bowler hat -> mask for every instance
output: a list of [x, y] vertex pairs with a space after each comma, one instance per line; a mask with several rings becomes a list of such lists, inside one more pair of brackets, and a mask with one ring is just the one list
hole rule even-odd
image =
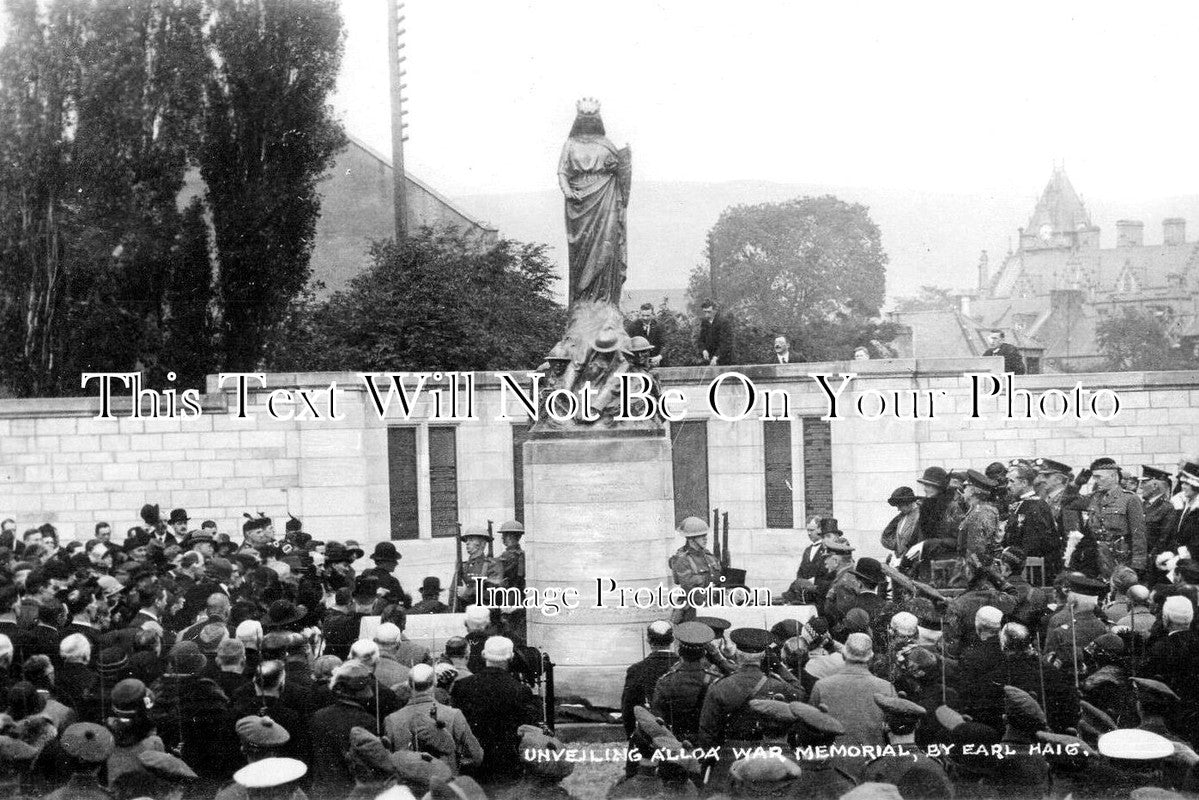
[[435, 576], [428, 576], [423, 579], [420, 589], [421, 594], [440, 594], [443, 590], [440, 583], [440, 579]]
[[171, 511], [168, 521], [169, 524], [173, 524], [181, 522], [187, 523], [190, 520], [185, 509], [181, 508], [176, 508]]
[[879, 561], [876, 559], [868, 557], [859, 558], [851, 573], [866, 582], [872, 587], [877, 586], [886, 580], [886, 576]]
[[922, 476], [917, 482], [924, 485], [936, 488], [943, 489], [947, 487], [949, 483], [949, 476], [947, 472], [943, 467], [936, 466], [925, 469]]
[[894, 490], [886, 502], [891, 505], [897, 507], [909, 504], [917, 501], [917, 497], [909, 486], [901, 486]]
[[389, 541], [383, 541], [376, 544], [374, 551], [370, 556], [371, 560], [378, 562], [381, 561], [399, 561], [402, 557], [398, 552], [394, 544]]

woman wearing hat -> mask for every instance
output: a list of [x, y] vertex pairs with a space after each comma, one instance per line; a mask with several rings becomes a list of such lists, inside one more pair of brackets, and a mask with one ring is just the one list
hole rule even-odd
[[119, 682], [112, 688], [110, 713], [105, 720], [105, 725], [114, 737], [114, 750], [107, 762], [108, 783], [110, 788], [122, 774], [141, 770], [141, 763], [138, 757], [143, 752], [149, 750], [164, 752], [165, 748], [162, 740], [157, 734], [155, 725], [148, 712], [153, 704], [146, 685], [141, 681], [134, 679], [127, 679]]
[[920, 516], [918, 498], [909, 486], [901, 486], [896, 489], [887, 500], [888, 504], [895, 508], [898, 513], [889, 522], [882, 533], [880, 540], [883, 547], [890, 551], [897, 561], [916, 541]]

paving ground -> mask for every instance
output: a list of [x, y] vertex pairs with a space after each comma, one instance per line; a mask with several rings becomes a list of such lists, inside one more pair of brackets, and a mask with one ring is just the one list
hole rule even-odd
[[[574, 797], [580, 800], [602, 800], [615, 782], [623, 775], [624, 767], [623, 762], [614, 760], [595, 763], [576, 763], [573, 773], [562, 782], [562, 786]], [[627, 740], [599, 742], [565, 742], [567, 748], [575, 748], [582, 752], [589, 751], [597, 758], [602, 758], [605, 753], [623, 751], [627, 746]]]

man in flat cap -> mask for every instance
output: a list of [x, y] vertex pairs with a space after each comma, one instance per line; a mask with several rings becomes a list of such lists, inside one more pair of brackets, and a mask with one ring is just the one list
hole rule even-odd
[[[685, 591], [702, 588], [719, 584], [722, 571], [721, 563], [705, 545], [710, 528], [705, 521], [697, 517], [688, 517], [683, 520], [678, 529], [678, 534], [684, 538], [685, 542], [670, 558], [668, 562], [675, 583]], [[671, 622], [677, 623], [694, 619], [696, 615], [695, 607], [690, 604], [673, 612]]]
[[1018, 752], [1000, 759], [991, 780], [996, 788], [1008, 793], [1031, 797], [1041, 797], [1049, 793], [1050, 767], [1044, 755], [1029, 751], [1029, 746], [1039, 743], [1035, 733], [1048, 727], [1045, 714], [1033, 696], [1020, 688], [1008, 685], [1003, 687], [1004, 699], [1004, 731], [1001, 743], [1010, 746]]
[[344, 796], [345, 800], [373, 800], [394, 783], [395, 771], [391, 758], [391, 753], [383, 741], [363, 727], [355, 727], [350, 730], [349, 746], [346, 756], [349, 771], [354, 781], [354, 787], [349, 794]]
[[[663, 619], [649, 624], [644, 637], [650, 649], [646, 657], [630, 666], [626, 673], [621, 702], [622, 720], [627, 738], [631, 737], [636, 725], [634, 710], [637, 706], [650, 705], [656, 683], [679, 659], [672, 649], [674, 638], [671, 624]], [[632, 774], [636, 769], [635, 762], [628, 761], [626, 765], [626, 774]]]
[[336, 702], [317, 711], [311, 719], [312, 774], [313, 786], [318, 796], [337, 796], [350, 790], [353, 783], [343, 754], [349, 749], [350, 731], [358, 726], [377, 734], [383, 714], [377, 700], [374, 677], [370, 669], [353, 659], [334, 670], [330, 685]]
[[894, 697], [896, 693], [891, 683], [870, 673], [868, 666], [874, 656], [872, 639], [867, 633], [852, 633], [847, 638], [842, 653], [846, 665], [840, 672], [818, 679], [812, 689], [810, 702], [814, 705], [824, 707], [845, 725], [846, 731], [842, 744], [883, 745], [883, 713], [874, 700], [875, 692]]
[[723, 675], [705, 659], [709, 644], [716, 638], [713, 630], [697, 620], [674, 625], [674, 638], [678, 645], [678, 660], [659, 678], [653, 689], [650, 707], [680, 739], [695, 742], [698, 736], [700, 715], [704, 699], [710, 686]]
[[1134, 694], [1137, 704], [1137, 712], [1140, 719], [1140, 729], [1155, 733], [1173, 741], [1179, 742], [1183, 741], [1168, 721], [1176, 717], [1176, 713], [1182, 701], [1180, 697], [1166, 684], [1152, 678], [1132, 677], [1130, 681], [1134, 688]]
[[59, 741], [59, 748], [70, 764], [71, 776], [65, 785], [47, 795], [45, 800], [111, 800], [111, 795], [99, 785], [98, 772], [115, 749], [113, 735], [105, 728], [92, 723], [77, 723], [66, 728]]
[[[773, 636], [765, 629], [737, 628], [728, 636], [737, 649], [736, 660], [738, 668], [734, 673], [715, 682], [707, 691], [700, 714], [698, 744], [703, 747], [754, 747], [761, 742], [761, 734], [756, 715], [748, 705], [754, 698], [768, 698], [784, 700], [801, 700], [801, 695], [793, 686], [764, 672], [763, 663], [767, 650], [773, 642]], [[714, 767], [713, 774], [722, 779], [730, 765], [729, 752], [722, 751], [723, 759]]]
[[[751, 710], [758, 714], [764, 724], [784, 726], [795, 740], [800, 749], [797, 759], [801, 772], [787, 796], [799, 798], [819, 798], [823, 800], [834, 800], [853, 788], [855, 781], [849, 773], [834, 766], [833, 760], [818, 749], [833, 745], [846, 730], [839, 720], [812, 705], [796, 701], [786, 702], [768, 699], [750, 700]], [[805, 753], [803, 748], [812, 748], [811, 753]]]
[[919, 793], [908, 793], [905, 797], [914, 795], [924, 798], [952, 798], [953, 787], [942, 765], [930, 757], [916, 745], [915, 730], [928, 713], [924, 707], [904, 698], [880, 694], [874, 694], [874, 700], [883, 712], [888, 743], [900, 750], [899, 754], [881, 756], [867, 762], [862, 773], [862, 781], [886, 783], [920, 788]]
[[1119, 482], [1119, 466], [1110, 458], [1098, 458], [1090, 465], [1095, 488], [1090, 497], [1087, 520], [1090, 534], [1096, 543], [1099, 577], [1107, 580], [1118, 565], [1130, 566], [1140, 574], [1146, 569], [1147, 545], [1143, 506], [1138, 496], [1121, 488]]

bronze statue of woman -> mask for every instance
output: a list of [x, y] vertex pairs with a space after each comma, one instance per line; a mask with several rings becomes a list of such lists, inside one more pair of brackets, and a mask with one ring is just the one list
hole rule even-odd
[[628, 147], [618, 150], [606, 137], [598, 101], [585, 97], [577, 103], [577, 115], [562, 151], [558, 173], [560, 186], [565, 197], [565, 215], [569, 254], [569, 301], [571, 305], [580, 300], [606, 303], [618, 306], [627, 269], [626, 211], [631, 180], [631, 155]]

